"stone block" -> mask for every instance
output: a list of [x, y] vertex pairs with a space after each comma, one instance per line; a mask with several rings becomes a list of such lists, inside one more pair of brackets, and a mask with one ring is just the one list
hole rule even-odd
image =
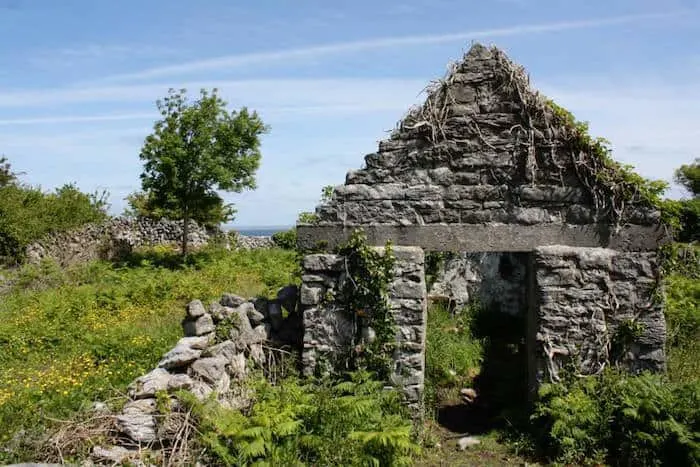
[[344, 264], [343, 258], [341, 256], [332, 254], [312, 254], [304, 257], [303, 262], [303, 267], [306, 271], [321, 272], [341, 271]]

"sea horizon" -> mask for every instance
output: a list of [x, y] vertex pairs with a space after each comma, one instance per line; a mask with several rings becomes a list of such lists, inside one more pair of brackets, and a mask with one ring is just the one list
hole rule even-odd
[[225, 224], [221, 227], [226, 231], [235, 231], [244, 236], [270, 236], [277, 232], [284, 231], [291, 229], [294, 225], [262, 225], [254, 226]]

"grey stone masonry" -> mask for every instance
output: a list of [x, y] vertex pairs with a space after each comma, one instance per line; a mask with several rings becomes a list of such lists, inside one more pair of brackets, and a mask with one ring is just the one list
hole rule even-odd
[[666, 332], [662, 307], [654, 299], [658, 276], [658, 267], [655, 253], [627, 253], [601, 248], [576, 248], [561, 246], [549, 246], [535, 249], [533, 261], [534, 282], [533, 309], [534, 325], [532, 329], [535, 360], [531, 375], [538, 383], [557, 380], [563, 368], [568, 365], [581, 374], [595, 374], [608, 365], [619, 365], [633, 372], [645, 370], [660, 371], [665, 367], [664, 347]]
[[[342, 360], [339, 356], [346, 355], [358, 344], [357, 339], [370, 339], [374, 338], [372, 328], [357, 330], [351, 318], [351, 312], [337, 299], [347, 277], [343, 256], [331, 254], [315, 254], [304, 257], [300, 297], [304, 327], [304, 342], [302, 354], [302, 366], [305, 375], [326, 374], [341, 370]], [[391, 312], [397, 326], [396, 342], [397, 346], [393, 356], [393, 367], [390, 382], [402, 391], [410, 408], [417, 414], [421, 412], [424, 382], [425, 360], [426, 310], [427, 305], [423, 250], [415, 247], [394, 247], [395, 263], [394, 278], [390, 285], [389, 298]]]
[[[447, 76], [430, 87], [424, 104], [410, 110], [388, 139], [379, 142], [377, 153], [366, 155], [364, 168], [348, 172], [344, 185], [336, 186], [330, 200], [316, 207], [319, 226], [366, 226], [487, 225], [497, 228], [451, 234], [463, 243], [453, 251], [529, 251], [542, 244], [612, 247], [613, 240], [598, 233], [611, 225], [615, 237], [619, 226], [653, 227], [649, 229], [629, 229], [625, 241], [643, 236], [653, 236], [661, 214], [640, 199], [626, 200], [618, 220], [606, 197], [593, 192], [608, 193], [583, 173], [581, 160], [599, 157], [582, 151], [570, 123], [564, 122], [546, 99], [530, 86], [526, 71], [514, 63], [499, 49], [475, 44]], [[429, 242], [436, 232], [430, 232], [425, 238], [412, 234], [416, 241], [394, 243], [446, 251], [442, 245]], [[402, 235], [401, 230], [384, 231], [393, 240]], [[523, 227], [506, 232], [502, 226]], [[383, 245], [380, 233], [373, 244]], [[325, 235], [331, 243], [337, 234]], [[299, 231], [301, 243], [307, 234]], [[518, 235], [529, 237], [519, 242]], [[531, 230], [526, 227], [549, 227]], [[474, 247], [485, 242], [485, 248]], [[558, 230], [551, 227], [572, 227]]]

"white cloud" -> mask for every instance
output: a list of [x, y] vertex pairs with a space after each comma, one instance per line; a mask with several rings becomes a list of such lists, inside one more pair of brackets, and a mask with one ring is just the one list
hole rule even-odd
[[261, 63], [271, 63], [283, 60], [292, 61], [296, 59], [375, 49], [437, 44], [497, 37], [502, 37], [593, 28], [654, 20], [680, 16], [685, 11], [671, 11], [669, 12], [619, 16], [588, 20], [566, 21], [540, 24], [518, 25], [509, 27], [445, 34], [379, 38], [275, 51], [233, 55], [151, 68], [131, 73], [126, 73], [103, 78], [109, 81], [121, 81], [138, 80], [216, 70], [229, 69]]
[[391, 105], [412, 102], [426, 84], [420, 80], [376, 79], [268, 79], [266, 80], [214, 81], [196, 80], [171, 84], [156, 84], [94, 87], [73, 87], [35, 90], [17, 90], [0, 92], [0, 108], [15, 108], [42, 107], [66, 104], [91, 103], [139, 103], [151, 105], [155, 99], [165, 94], [169, 88], [186, 88], [196, 93], [200, 88], [219, 88], [222, 96], [235, 106], [245, 105], [252, 108], [267, 107], [310, 107], [334, 105], [356, 106], [360, 103], [377, 106]]

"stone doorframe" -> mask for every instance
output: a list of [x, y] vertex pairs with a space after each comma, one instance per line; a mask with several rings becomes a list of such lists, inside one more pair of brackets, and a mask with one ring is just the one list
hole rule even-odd
[[[661, 305], [654, 300], [659, 271], [655, 251], [665, 234], [660, 228], [647, 226], [628, 226], [614, 236], [606, 226], [536, 225], [438, 225], [298, 226], [298, 240], [300, 248], [313, 248], [322, 243], [330, 249], [342, 244], [356, 228], [361, 228], [372, 245], [379, 247], [391, 239], [396, 258], [395, 275], [388, 294], [397, 327], [396, 349], [389, 383], [403, 392], [407, 403], [416, 415], [422, 414], [424, 381], [427, 314], [427, 294], [425, 278], [425, 251], [528, 252], [526, 281], [528, 303], [526, 332], [530, 391], [534, 391], [542, 382], [558, 380], [565, 366], [584, 375], [596, 374], [609, 364], [620, 364], [632, 371], [648, 370], [661, 371], [665, 368], [664, 344], [666, 331]], [[304, 344], [302, 362], [304, 374], [326, 373], [335, 369], [333, 356], [348, 349], [356, 332], [341, 303], [323, 298], [337, 296], [344, 279], [343, 257], [333, 254], [323, 253], [304, 256], [301, 292], [301, 306], [304, 324]], [[621, 330], [636, 329], [635, 337], [627, 342], [620, 341]]]

